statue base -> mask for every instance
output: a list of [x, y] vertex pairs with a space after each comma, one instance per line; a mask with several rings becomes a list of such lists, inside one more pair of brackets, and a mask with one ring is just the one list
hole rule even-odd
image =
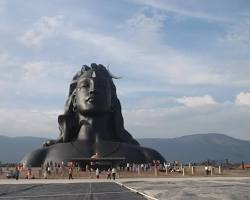
[[36, 167], [40, 167], [40, 166], [51, 162], [61, 164], [62, 162], [66, 163], [70, 161], [74, 158], [82, 158], [80, 157], [89, 158], [97, 153], [99, 155], [104, 158], [107, 157], [123, 157], [125, 158], [124, 162], [135, 163], [149, 163], [155, 160], [159, 160], [162, 164], [165, 160], [158, 152], [152, 149], [131, 144], [118, 142], [108, 141], [101, 141], [94, 144], [90, 144], [89, 141], [84, 141], [78, 140], [74, 142], [64, 143], [59, 143], [46, 147], [35, 150], [24, 157], [21, 162], [26, 166]]

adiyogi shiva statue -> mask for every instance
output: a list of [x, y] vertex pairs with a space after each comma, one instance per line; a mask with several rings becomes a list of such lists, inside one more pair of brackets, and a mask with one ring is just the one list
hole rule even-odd
[[78, 158], [82, 157], [89, 158], [93, 155], [97, 154], [103, 157], [124, 157], [126, 162], [142, 163], [151, 162], [156, 159], [164, 163], [164, 158], [155, 150], [140, 146], [138, 142], [131, 136], [129, 132], [125, 130], [124, 125], [120, 102], [116, 93], [116, 88], [113, 82], [112, 78], [114, 78], [103, 65], [92, 63], [90, 66], [84, 65], [80, 71], [74, 76], [70, 86], [68, 98], [65, 103], [64, 114], [58, 116], [58, 121], [60, 133], [58, 139], [46, 141], [40, 149], [35, 150], [24, 157], [22, 161], [26, 166], [38, 166], [51, 161], [59, 163], [69, 161], [73, 158]]

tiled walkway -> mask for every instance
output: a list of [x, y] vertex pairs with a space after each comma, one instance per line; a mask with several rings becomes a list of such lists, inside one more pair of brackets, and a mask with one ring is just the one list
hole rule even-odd
[[84, 199], [88, 200], [92, 199], [99, 200], [109, 200], [113, 199], [126, 200], [132, 199], [135, 200], [145, 200], [145, 198], [139, 194], [131, 191], [126, 188], [119, 185], [114, 182], [99, 182], [101, 183], [93, 182], [87, 183], [68, 183], [62, 184], [64, 183], [42, 184], [12, 184], [0, 185], [0, 199], [9, 200], [7, 199], [24, 200], [34, 199], [41, 200], [60, 200], [80, 200]]

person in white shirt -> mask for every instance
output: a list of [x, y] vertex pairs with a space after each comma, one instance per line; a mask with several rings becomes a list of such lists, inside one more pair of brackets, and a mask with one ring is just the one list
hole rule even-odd
[[116, 177], [116, 170], [113, 166], [112, 171], [112, 177], [114, 181]]

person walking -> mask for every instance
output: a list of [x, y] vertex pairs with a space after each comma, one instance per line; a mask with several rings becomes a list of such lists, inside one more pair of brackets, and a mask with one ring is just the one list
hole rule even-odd
[[44, 177], [44, 179], [47, 179], [47, 173], [48, 175], [47, 171], [47, 167], [44, 171], [44, 175], [43, 173]]
[[130, 168], [130, 163], [127, 163], [126, 168], [127, 168], [127, 172], [129, 172]]
[[112, 177], [114, 181], [116, 177], [116, 170], [114, 166], [112, 169]]
[[27, 179], [32, 179], [32, 169], [30, 165], [28, 168]]
[[111, 170], [110, 167], [107, 171], [107, 179], [111, 179]]
[[99, 169], [97, 167], [96, 172], [96, 178], [99, 179]]
[[69, 172], [68, 170], [69, 175], [69, 179], [73, 179], [73, 171], [72, 167], [69, 167]]
[[205, 171], [206, 175], [210, 175], [209, 174], [208, 166], [205, 166]]
[[20, 173], [19, 168], [20, 167], [16, 166], [15, 171], [15, 177], [17, 181], [19, 178]]
[[51, 168], [52, 167], [48, 166], [47, 171], [47, 172], [50, 177], [51, 173]]

